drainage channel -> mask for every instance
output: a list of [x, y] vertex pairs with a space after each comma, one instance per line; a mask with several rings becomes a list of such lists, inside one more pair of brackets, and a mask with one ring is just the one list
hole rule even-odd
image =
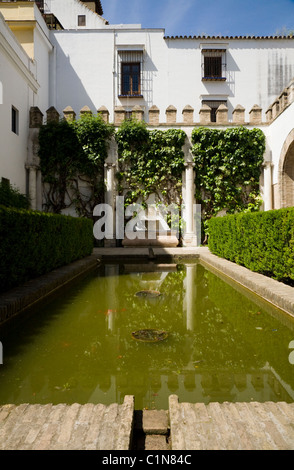
[[167, 410], [135, 410], [134, 415], [134, 422], [132, 443], [131, 450], [170, 450], [170, 437], [169, 414]]

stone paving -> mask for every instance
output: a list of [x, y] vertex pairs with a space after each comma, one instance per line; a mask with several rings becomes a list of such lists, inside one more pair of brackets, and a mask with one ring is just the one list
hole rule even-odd
[[119, 450], [124, 451], [130, 448], [133, 428], [134, 396], [126, 396], [122, 405], [112, 404], [108, 406], [100, 404], [88, 404], [84, 405], [76, 404], [70, 405], [62, 404], [54, 405], [50, 404], [42, 405], [5, 405], [0, 407], [0, 450]]
[[277, 403], [270, 402], [262, 403], [253, 402], [247, 403], [211, 403], [207, 405], [202, 404], [179, 403], [177, 395], [171, 395], [169, 399], [170, 433], [171, 439], [171, 449], [176, 450], [294, 450], [294, 403], [288, 404], [283, 402]]
[[0, 450], [115, 450], [152, 451], [235, 450], [294, 450], [294, 404], [268, 402], [264, 403], [211, 403], [207, 405], [202, 404], [180, 403], [176, 394], [169, 397], [169, 410], [152, 410], [134, 411], [134, 397], [126, 396], [123, 405], [113, 404], [107, 406], [102, 404], [68, 405], [63, 404], [53, 405], [5, 405], [0, 407]]

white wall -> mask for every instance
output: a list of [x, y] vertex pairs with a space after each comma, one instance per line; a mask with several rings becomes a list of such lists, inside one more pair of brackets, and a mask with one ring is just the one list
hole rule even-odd
[[61, 114], [64, 108], [70, 104], [77, 114], [82, 107], [86, 105], [94, 112], [103, 104], [111, 109], [113, 100], [112, 95], [113, 44], [113, 38], [112, 34], [89, 31], [87, 33], [83, 31], [55, 31], [51, 38], [55, 49], [56, 56], [52, 58], [52, 65], [55, 69], [55, 77], [50, 84], [50, 92], [51, 102]]
[[[257, 104], [263, 108], [263, 116], [265, 121], [265, 112], [268, 107], [288, 83], [294, 74], [294, 51], [292, 39], [225, 39], [214, 40], [208, 39], [167, 39], [168, 51], [168, 77], [169, 101], [181, 112], [185, 104], [190, 104], [195, 110], [196, 122], [199, 118], [198, 114], [202, 99], [214, 99], [212, 98], [227, 99], [229, 111], [229, 119], [232, 119], [232, 111], [239, 104], [246, 108], [245, 117], [249, 122], [249, 112], [253, 105]], [[207, 82], [201, 80], [201, 47], [211, 49], [221, 45], [226, 49], [227, 77], [226, 82]]]
[[[75, 30], [51, 32], [51, 40], [55, 46], [57, 55], [56, 86], [57, 93], [55, 103], [60, 113], [68, 105], [72, 106], [77, 114], [85, 104], [95, 111], [104, 104], [109, 110], [112, 117], [115, 105], [121, 105], [127, 108], [139, 104], [145, 108], [146, 112], [144, 117], [148, 120], [148, 110], [153, 104], [160, 108], [160, 121], [165, 122], [165, 110], [169, 105], [173, 105], [178, 109], [177, 121], [182, 122], [182, 110], [188, 104], [194, 108], [194, 121], [199, 123], [199, 113], [202, 99], [227, 99], [229, 111], [229, 120], [232, 120], [232, 111], [239, 104], [245, 108], [245, 119], [249, 122], [249, 111], [256, 104], [263, 108], [263, 118], [265, 122], [265, 112], [294, 75], [294, 51], [292, 39], [221, 39], [217, 40], [205, 39], [164, 39], [164, 30], [113, 28], [109, 27], [88, 31]], [[118, 98], [117, 76], [117, 47], [122, 46], [144, 46], [144, 95], [142, 99]], [[223, 82], [202, 82], [201, 57], [201, 47], [212, 48], [222, 45], [227, 49], [227, 80]], [[52, 97], [56, 94], [51, 90]]]
[[267, 128], [263, 129], [267, 139], [268, 146], [271, 152], [271, 156], [273, 165], [273, 184], [278, 184], [278, 177], [279, 163], [282, 150], [284, 144], [287, 137], [294, 128], [294, 103], [293, 103], [282, 112], [271, 124]]
[[[25, 164], [27, 153], [29, 118], [29, 107], [34, 105], [34, 98], [38, 90], [39, 86], [34, 76], [34, 72], [35, 68], [33, 63], [21, 47], [5, 23], [2, 15], [0, 13], [0, 79], [2, 91], [2, 100], [0, 106], [0, 140], [1, 144], [0, 149], [0, 177], [6, 178], [22, 192], [26, 192], [26, 181]], [[11, 129], [11, 109], [13, 105], [19, 112], [19, 129], [18, 134], [13, 133]]]
[[[100, 28], [104, 27], [107, 21], [103, 18], [88, 8], [88, 7], [78, 0], [45, 0], [45, 12], [50, 12], [54, 14], [62, 25], [64, 29], [91, 29]], [[86, 26], [78, 26], [78, 15], [86, 15]]]
[[44, 115], [49, 107], [49, 81], [50, 79], [49, 62], [50, 55], [53, 54], [53, 48], [49, 38], [50, 34], [45, 22], [37, 6], [35, 4], [34, 13], [36, 20], [36, 25], [34, 31], [34, 62], [36, 73], [36, 78], [40, 86], [38, 94], [35, 98], [35, 106], [38, 106], [41, 111]]

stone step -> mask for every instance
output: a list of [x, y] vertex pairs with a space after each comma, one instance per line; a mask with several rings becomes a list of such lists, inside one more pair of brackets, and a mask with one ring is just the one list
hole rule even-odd
[[134, 423], [133, 446], [133, 450], [170, 450], [169, 441], [169, 415], [167, 410], [136, 410], [134, 416]]
[[164, 410], [143, 410], [143, 415], [142, 424], [143, 432], [147, 435], [167, 435], [169, 431], [169, 418], [168, 411]]

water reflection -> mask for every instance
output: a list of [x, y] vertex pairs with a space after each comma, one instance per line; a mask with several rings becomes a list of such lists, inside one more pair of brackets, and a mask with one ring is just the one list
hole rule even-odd
[[[294, 324], [270, 306], [255, 302], [204, 268], [201, 264], [192, 262], [179, 265], [171, 264], [160, 265], [153, 263], [142, 265], [134, 264], [102, 266], [99, 272], [72, 289], [66, 295], [45, 305], [19, 329], [1, 340], [5, 346], [5, 361], [0, 370], [0, 403], [75, 403], [103, 403], [122, 402], [126, 394], [135, 395], [136, 408], [168, 408], [168, 395], [176, 393], [182, 401], [198, 402], [225, 401], [294, 401], [294, 380], [292, 355]], [[139, 343], [132, 339], [131, 332], [145, 328], [153, 328], [168, 331], [168, 339], [157, 344]], [[152, 298], [136, 297], [136, 292], [149, 289], [160, 291], [160, 297]]]

